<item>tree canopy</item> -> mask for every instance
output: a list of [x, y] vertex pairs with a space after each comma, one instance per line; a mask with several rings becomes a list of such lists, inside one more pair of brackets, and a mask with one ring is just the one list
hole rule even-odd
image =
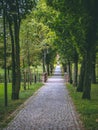
[[[69, 78], [70, 82], [77, 86], [77, 91], [83, 91], [83, 95], [82, 98], [87, 99], [91, 98], [90, 91], [91, 93], [91, 83], [95, 81], [95, 74], [96, 52], [98, 52], [98, 43], [97, 39], [98, 35], [98, 20], [97, 16], [98, 12], [97, 6], [98, 2], [97, 0], [88, 0], [90, 1], [84, 0], [61, 0], [27, 0], [2, 0], [0, 3], [0, 23], [2, 23], [3, 16], [3, 12], [5, 12], [5, 22], [7, 41], [9, 48], [7, 45], [7, 65], [12, 67], [12, 99], [18, 99], [19, 97], [20, 84], [21, 74], [21, 68], [25, 62], [25, 66], [31, 67], [31, 65], [36, 66], [43, 63], [43, 72], [46, 71], [45, 66], [49, 74], [49, 66], [53, 66], [53, 63], [57, 54], [59, 53], [61, 62], [65, 68], [68, 67]], [[81, 65], [81, 69], [79, 77], [79, 82], [78, 79], [78, 63], [82, 64]], [[74, 64], [74, 79], [72, 79], [71, 65]], [[0, 31], [0, 42], [3, 43], [3, 36]], [[2, 60], [3, 53], [0, 49], [1, 53], [1, 58]], [[1, 43], [0, 48], [3, 48], [3, 44]], [[0, 64], [2, 64], [1, 59]], [[10, 62], [8, 63], [9, 58]], [[46, 60], [45, 62], [44, 64], [44, 60]], [[3, 28], [2, 24], [1, 25]]]

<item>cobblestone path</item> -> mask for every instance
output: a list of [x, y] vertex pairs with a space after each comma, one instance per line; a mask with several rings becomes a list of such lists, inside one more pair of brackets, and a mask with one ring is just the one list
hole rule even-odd
[[68, 94], [68, 92], [65, 86], [64, 81], [64, 80], [61, 75], [60, 68], [61, 67], [57, 66], [53, 77], [49, 78], [47, 83], [35, 94], [37, 95], [32, 96], [22, 110], [20, 110], [20, 111], [14, 119], [8, 126], [5, 130], [82, 130], [82, 128], [80, 125], [79, 120], [77, 116], [77, 114], [72, 104], [72, 102]]

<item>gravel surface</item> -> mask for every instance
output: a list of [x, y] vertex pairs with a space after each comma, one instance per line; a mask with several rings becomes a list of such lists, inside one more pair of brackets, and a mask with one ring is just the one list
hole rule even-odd
[[8, 124], [7, 128], [3, 129], [4, 130], [82, 130], [81, 124], [73, 105], [73, 104], [66, 88], [64, 79], [63, 78], [61, 75], [61, 71], [59, 66], [57, 66], [55, 70], [54, 76], [53, 76], [47, 80], [49, 81], [33, 96], [27, 101], [29, 102], [25, 104], [24, 108], [22, 108], [15, 118]]

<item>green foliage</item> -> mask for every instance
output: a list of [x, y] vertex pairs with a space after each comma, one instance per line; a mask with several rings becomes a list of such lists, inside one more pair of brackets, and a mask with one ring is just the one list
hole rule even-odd
[[[52, 52], [51, 49], [54, 50], [55, 48], [53, 44], [56, 38], [56, 35], [54, 31], [50, 28], [49, 27], [47, 23], [48, 23], [50, 19], [49, 20], [50, 16], [52, 19], [53, 17], [51, 17], [49, 10], [48, 12], [47, 6], [43, 3], [39, 2], [38, 7], [37, 5], [37, 10], [35, 10], [28, 16], [26, 18], [22, 23], [21, 30], [20, 29], [21, 34], [20, 32], [21, 48], [21, 59], [23, 59], [25, 60], [25, 64], [27, 64], [28, 60], [28, 54], [29, 52], [30, 65], [39, 65], [42, 59], [43, 55], [43, 50], [47, 49], [48, 51], [49, 49], [49, 55], [53, 56], [50, 53]], [[47, 19], [46, 23], [45, 23], [44, 19]], [[51, 58], [52, 57], [48, 58], [51, 59]], [[46, 14], [44, 15], [41, 14]]]
[[85, 126], [86, 130], [97, 130], [98, 126], [98, 102], [97, 104], [98, 100], [98, 95], [97, 97], [98, 93], [98, 85], [92, 85], [91, 96], [92, 94], [92, 100], [90, 101], [81, 99], [82, 93], [76, 92], [76, 89], [71, 85], [67, 85], [67, 87], [72, 98], [76, 107], [76, 108], [80, 115], [80, 117], [83, 122]]
[[98, 13], [98, 9], [96, 5], [98, 4], [98, 1], [94, 0], [96, 1], [89, 0], [91, 1], [71, 0], [64, 0], [60, 1], [60, 0], [55, 1], [57, 0], [49, 1], [51, 0], [46, 0], [47, 5], [59, 12], [58, 15], [58, 16], [55, 21], [54, 27], [54, 31], [55, 30], [59, 40], [58, 41], [58, 46], [60, 54], [61, 59], [65, 65], [67, 61], [75, 62], [77, 58], [77, 61], [82, 59], [82, 60], [85, 59], [85, 73], [84, 77], [85, 77], [82, 82], [83, 82], [84, 86], [81, 87], [84, 87], [83, 92], [84, 90], [83, 97], [84, 98], [90, 99], [91, 77], [92, 76], [91, 73], [93, 60], [92, 55], [97, 52], [94, 50], [96, 50], [98, 33], [98, 19], [97, 15]]

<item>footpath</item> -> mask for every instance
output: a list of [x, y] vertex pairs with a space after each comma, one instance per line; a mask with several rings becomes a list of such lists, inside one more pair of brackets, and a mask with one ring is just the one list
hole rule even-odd
[[28, 101], [16, 116], [9, 124], [4, 130], [83, 130], [82, 126], [77, 113], [75, 109], [71, 99], [68, 93], [67, 89], [65, 85], [65, 81], [63, 77], [61, 75], [61, 71], [60, 66], [57, 66], [55, 70], [55, 71], [54, 75], [50, 78], [48, 80], [42, 88], [38, 90], [38, 92], [28, 100]]

